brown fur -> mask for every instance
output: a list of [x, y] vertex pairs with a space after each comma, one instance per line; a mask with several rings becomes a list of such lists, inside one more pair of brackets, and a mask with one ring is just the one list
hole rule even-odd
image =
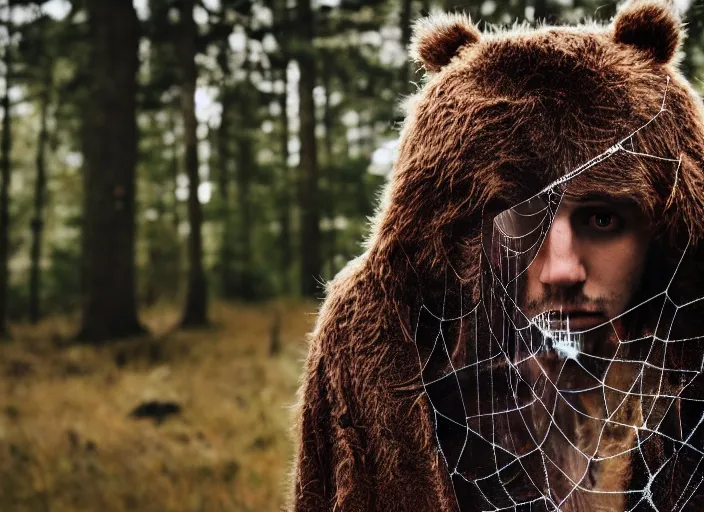
[[[431, 406], [420, 384], [418, 356], [433, 340], [415, 338], [414, 327], [421, 304], [437, 304], [446, 296], [448, 274], [462, 285], [455, 297], [475, 304], [479, 296], [481, 216], [525, 199], [570, 169], [600, 153], [658, 113], [669, 76], [666, 110], [657, 120], [657, 129], [636, 137], [640, 146], [655, 154], [682, 156], [680, 171], [644, 158], [614, 159], [594, 174], [611, 190], [637, 198], [654, 225], [659, 243], [681, 249], [690, 237], [695, 257], [683, 264], [681, 271], [691, 274], [671, 291], [681, 298], [693, 297], [694, 278], [701, 269], [700, 241], [704, 236], [704, 111], [700, 100], [676, 69], [675, 53], [680, 41], [679, 22], [666, 6], [651, 1], [626, 5], [612, 25], [527, 29], [480, 34], [466, 17], [440, 15], [418, 24], [413, 53], [430, 74], [423, 89], [409, 101], [408, 114], [401, 136], [399, 156], [364, 254], [355, 260], [331, 282], [315, 328], [300, 389], [292, 509], [298, 511], [456, 511], [457, 502], [445, 463], [438, 451]], [[643, 449], [664, 461], [668, 447], [655, 439]], [[685, 348], [672, 347], [661, 355], [680, 365], [686, 360]], [[699, 379], [687, 391], [699, 397], [704, 387]], [[462, 359], [467, 349], [456, 346], [452, 358]], [[661, 416], [669, 418], [674, 409], [660, 404]], [[614, 436], [630, 444], [634, 436]], [[462, 502], [462, 510], [471, 510], [472, 503]]]
[[413, 36], [410, 52], [412, 57], [415, 61], [423, 64], [428, 71], [437, 72], [445, 66], [457, 55], [460, 48], [476, 43], [479, 39], [480, 34], [467, 15], [460, 13], [455, 13], [437, 17], [419, 19], [414, 25]]

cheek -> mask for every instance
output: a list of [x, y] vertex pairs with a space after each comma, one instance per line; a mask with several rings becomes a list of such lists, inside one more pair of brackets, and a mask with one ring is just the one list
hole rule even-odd
[[598, 293], [615, 299], [618, 303], [618, 309], [624, 309], [632, 297], [640, 281], [645, 263], [647, 251], [647, 239], [639, 234], [632, 234], [619, 239], [605, 247], [592, 251], [591, 265], [588, 274], [588, 281], [599, 287]]
[[524, 275], [525, 297], [526, 301], [537, 300], [542, 294], [542, 286], [540, 283], [540, 270], [542, 267], [542, 263], [537, 256], [527, 268]]

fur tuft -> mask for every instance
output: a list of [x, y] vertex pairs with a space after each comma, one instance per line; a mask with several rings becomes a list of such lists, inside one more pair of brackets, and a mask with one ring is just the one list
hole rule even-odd
[[480, 34], [468, 15], [463, 13], [439, 13], [417, 20], [414, 25], [413, 34], [410, 51], [411, 57], [417, 62], [421, 63], [427, 71], [433, 73], [437, 72], [449, 63], [459, 52], [460, 48], [479, 42]]
[[620, 43], [633, 46], [657, 62], [662, 63], [668, 63], [673, 59], [680, 44], [680, 22], [672, 7], [667, 3], [650, 0], [636, 0], [626, 4], [616, 17], [614, 23], [614, 40]]

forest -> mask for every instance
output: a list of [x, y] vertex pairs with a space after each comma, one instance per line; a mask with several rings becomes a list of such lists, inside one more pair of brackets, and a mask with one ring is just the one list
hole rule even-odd
[[[589, 18], [608, 22], [619, 5], [609, 0], [315, 0], [0, 0], [0, 447], [0, 511], [274, 511], [284, 505], [293, 447], [289, 431], [306, 341], [327, 282], [361, 251], [383, 187], [391, 171], [403, 116], [401, 103], [422, 84], [423, 74], [407, 57], [414, 20], [436, 10], [467, 12], [480, 27], [572, 23]], [[704, 93], [704, 0], [677, 0], [688, 35], [681, 50], [680, 67], [699, 93]]]

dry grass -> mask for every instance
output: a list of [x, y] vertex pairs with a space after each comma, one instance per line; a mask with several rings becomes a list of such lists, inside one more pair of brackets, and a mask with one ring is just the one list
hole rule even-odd
[[[97, 349], [63, 343], [76, 326], [69, 319], [51, 318], [38, 327], [14, 326], [14, 342], [0, 346], [0, 510], [4, 512], [127, 511], [277, 511], [283, 504], [293, 446], [290, 438], [291, 412], [305, 349], [304, 334], [312, 328], [314, 306], [282, 304], [281, 353], [273, 358], [268, 355], [273, 306], [251, 307], [217, 304], [212, 307], [213, 328], [199, 331], [168, 331], [177, 319], [177, 311], [167, 308], [145, 312], [144, 320], [156, 335], [153, 339], [132, 340]], [[177, 400], [183, 411], [159, 425], [151, 420], [129, 418], [130, 411], [145, 400]]]

